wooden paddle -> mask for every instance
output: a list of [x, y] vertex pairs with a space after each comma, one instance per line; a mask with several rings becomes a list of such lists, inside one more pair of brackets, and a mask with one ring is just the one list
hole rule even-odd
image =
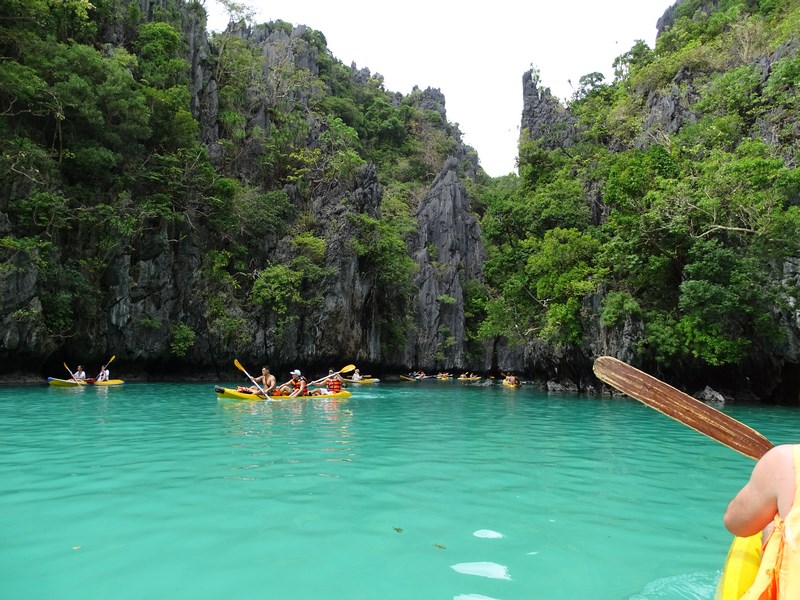
[[659, 380], [611, 356], [601, 356], [594, 361], [593, 371], [599, 379], [640, 402], [750, 458], [758, 460], [774, 445], [757, 431], [729, 416]]
[[77, 385], [85, 385], [85, 382], [82, 382], [78, 380], [77, 379], [66, 363], [65, 361], [63, 364], [66, 369], [70, 374], [72, 379], [76, 382]]
[[236, 367], [244, 373], [259, 390], [263, 396], [267, 396], [266, 392], [263, 389], [255, 380], [246, 370], [238, 360], [239, 359], [234, 359], [234, 363]]

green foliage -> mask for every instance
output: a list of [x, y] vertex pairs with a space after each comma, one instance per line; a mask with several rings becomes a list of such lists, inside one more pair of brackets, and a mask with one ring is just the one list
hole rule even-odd
[[612, 291], [605, 296], [600, 316], [601, 323], [606, 327], [612, 327], [621, 325], [628, 318], [637, 318], [641, 316], [641, 308], [637, 300], [630, 293], [623, 291]]
[[294, 304], [302, 302], [301, 288], [302, 274], [285, 265], [279, 264], [269, 266], [259, 272], [255, 280], [250, 293], [251, 302], [281, 316], [287, 315]]
[[353, 244], [360, 261], [360, 265], [363, 270], [375, 273], [378, 282], [383, 288], [385, 293], [393, 289], [398, 291], [401, 296], [410, 289], [411, 278], [416, 270], [416, 264], [409, 258], [405, 243], [401, 235], [390, 220], [377, 220], [363, 213], [351, 215], [351, 219], [357, 228], [358, 233], [353, 239]]
[[173, 356], [178, 357], [184, 357], [190, 349], [194, 346], [196, 338], [196, 333], [190, 326], [182, 322], [170, 323], [170, 350]]

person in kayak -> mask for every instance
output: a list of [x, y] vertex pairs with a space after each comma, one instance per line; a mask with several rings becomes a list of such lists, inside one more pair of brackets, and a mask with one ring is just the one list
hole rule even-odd
[[108, 381], [110, 378], [110, 372], [107, 368], [107, 365], [103, 365], [95, 379], [96, 384], [97, 382]]
[[355, 369], [355, 370], [350, 378], [354, 381], [360, 381], [362, 378], [361, 373], [360, 375], [359, 369]]
[[291, 372], [291, 380], [279, 388], [280, 393], [275, 395], [287, 395], [291, 397], [303, 396], [308, 395], [307, 379], [303, 377], [301, 371], [296, 369]]
[[339, 393], [342, 388], [342, 379], [339, 373], [334, 371], [333, 369], [329, 369], [328, 376], [324, 379], [325, 389], [315, 389], [310, 392], [311, 395], [326, 395]]
[[81, 365], [78, 365], [76, 370], [74, 374], [74, 380], [77, 382], [85, 382], [86, 380], [86, 375]]
[[741, 599], [787, 599], [800, 598], [800, 445], [787, 445], [773, 447], [757, 462], [747, 483], [730, 502], [724, 514], [724, 526], [733, 534], [739, 537], [749, 537], [762, 531], [764, 552], [754, 583]]
[[263, 391], [268, 395], [276, 388], [276, 378], [270, 373], [269, 366], [264, 365], [262, 368], [261, 375], [253, 379], [254, 385], [249, 387], [245, 386], [237, 386], [237, 392], [247, 393], [260, 394], [262, 393], [257, 384], [261, 384]]

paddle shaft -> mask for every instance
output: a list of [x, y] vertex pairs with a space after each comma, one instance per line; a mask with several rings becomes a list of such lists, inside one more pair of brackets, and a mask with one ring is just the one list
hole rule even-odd
[[307, 385], [313, 385], [318, 384], [324, 381], [328, 378], [338, 374], [355, 370], [356, 366], [351, 364], [344, 367], [340, 370], [326, 376], [322, 378], [315, 380]]
[[239, 361], [236, 358], [234, 361], [235, 366], [241, 370], [251, 381], [259, 390], [264, 396], [267, 396], [266, 392], [261, 387], [256, 381], [247, 371]]
[[66, 363], [65, 361], [63, 364], [66, 369], [70, 374], [72, 379], [75, 381], [78, 386], [83, 385], [85, 385], [85, 382], [81, 381], [78, 380], [75, 376], [75, 375], [70, 369]]
[[631, 397], [746, 456], [758, 460], [774, 445], [758, 432], [733, 418], [657, 379], [613, 357], [601, 356], [595, 361], [593, 369], [599, 379]]

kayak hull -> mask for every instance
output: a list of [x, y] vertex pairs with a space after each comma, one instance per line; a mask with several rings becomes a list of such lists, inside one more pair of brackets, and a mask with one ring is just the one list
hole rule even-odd
[[364, 378], [360, 380], [355, 380], [344, 378], [341, 379], [346, 383], [351, 384], [372, 384], [381, 382], [379, 378]]
[[265, 398], [261, 395], [241, 392], [231, 388], [226, 388], [219, 386], [215, 386], [215, 391], [219, 399], [254, 401], [284, 401], [291, 400], [314, 399], [322, 400], [335, 399], [346, 399], [352, 396], [351, 392], [344, 390], [334, 394], [327, 394], [291, 397], [287, 396], [272, 396]]
[[78, 383], [72, 380], [67, 380], [49, 377], [48, 378], [48, 384], [52, 386], [61, 387], [109, 386], [121, 385], [124, 384], [124, 380], [118, 379], [112, 379], [100, 382], [86, 382]]
[[753, 584], [761, 561], [762, 551], [761, 542], [763, 537], [760, 533], [746, 538], [735, 537], [730, 546], [716, 592], [715, 600], [739, 600], [742, 596]]

